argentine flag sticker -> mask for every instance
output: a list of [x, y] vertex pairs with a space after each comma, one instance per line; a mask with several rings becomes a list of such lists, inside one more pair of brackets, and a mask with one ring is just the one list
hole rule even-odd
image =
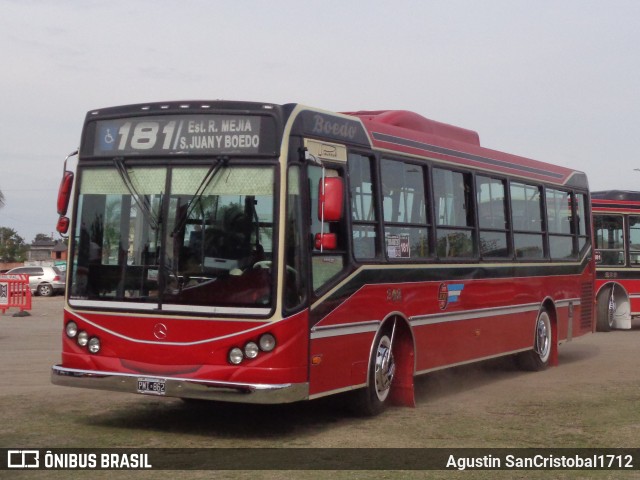
[[464, 288], [464, 284], [449, 284], [448, 287], [448, 303], [453, 303], [458, 301], [462, 292]]

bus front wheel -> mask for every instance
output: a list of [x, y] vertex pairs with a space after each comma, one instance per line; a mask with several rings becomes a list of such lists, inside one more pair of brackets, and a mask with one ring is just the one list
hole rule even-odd
[[396, 368], [392, 348], [391, 334], [387, 331], [381, 331], [376, 337], [369, 365], [368, 378], [367, 386], [356, 393], [355, 405], [356, 413], [363, 415], [370, 416], [376, 415], [382, 411], [386, 405], [386, 401], [389, 395]]
[[545, 369], [549, 364], [552, 348], [552, 328], [549, 314], [544, 308], [538, 315], [535, 327], [534, 344], [533, 349], [522, 353], [517, 356], [517, 361], [520, 368], [530, 371], [536, 371]]

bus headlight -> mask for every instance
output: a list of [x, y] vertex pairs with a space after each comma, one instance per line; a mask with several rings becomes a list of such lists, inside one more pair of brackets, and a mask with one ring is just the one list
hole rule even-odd
[[253, 359], [257, 357], [259, 352], [259, 348], [257, 344], [254, 342], [249, 342], [245, 345], [244, 350], [244, 355], [249, 359]]
[[229, 362], [235, 365], [239, 365], [242, 361], [244, 357], [243, 353], [241, 349], [237, 347], [235, 347], [230, 350], [228, 358]]
[[65, 331], [67, 336], [70, 338], [75, 338], [78, 332], [78, 327], [76, 323], [72, 321], [69, 321], [66, 325]]
[[77, 341], [78, 345], [83, 347], [87, 345], [89, 340], [89, 336], [87, 332], [85, 331], [80, 331], [77, 337]]
[[100, 350], [101, 346], [100, 341], [97, 337], [93, 337], [89, 339], [88, 344], [88, 348], [89, 352], [93, 354], [97, 354]]
[[276, 344], [276, 340], [273, 335], [269, 333], [265, 333], [260, 337], [259, 342], [259, 348], [264, 352], [270, 352], [275, 349]]

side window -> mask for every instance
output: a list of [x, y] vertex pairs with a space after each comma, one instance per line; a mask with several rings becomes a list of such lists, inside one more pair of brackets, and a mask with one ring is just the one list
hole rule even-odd
[[427, 222], [425, 188], [425, 174], [423, 166], [393, 160], [383, 159], [381, 165], [385, 245], [386, 253], [389, 259], [413, 259], [429, 257], [429, 226]]
[[433, 185], [436, 221], [437, 255], [442, 258], [470, 257], [475, 255], [476, 251], [473, 238], [473, 199], [471, 195], [471, 175], [437, 168], [433, 172]]
[[33, 267], [29, 269], [27, 273], [31, 276], [42, 276], [44, 273], [43, 269], [39, 267]]
[[376, 220], [376, 209], [371, 169], [371, 159], [365, 156], [357, 154], [349, 154], [348, 161], [349, 169], [349, 187], [351, 214], [353, 229], [352, 234], [354, 250], [355, 259], [368, 259], [376, 257]]
[[631, 215], [628, 217], [629, 227], [629, 246], [630, 262], [630, 266], [635, 267], [640, 267], [640, 216], [635, 215]]
[[287, 198], [287, 211], [285, 223], [285, 290], [284, 304], [286, 309], [293, 309], [300, 305], [306, 298], [307, 260], [303, 254], [304, 236], [304, 220], [302, 204], [302, 193], [301, 174], [299, 166], [290, 166], [288, 173]]
[[598, 265], [605, 265], [609, 266], [620, 265], [624, 265], [625, 261], [624, 256], [624, 240], [623, 215], [598, 215], [593, 216], [596, 248], [598, 251], [597, 261]]
[[505, 258], [510, 256], [507, 237], [508, 233], [508, 227], [506, 211], [506, 190], [505, 181], [482, 176], [476, 176], [476, 191], [478, 215], [479, 235], [479, 246], [481, 257], [501, 258]]
[[541, 193], [539, 187], [518, 183], [511, 183], [510, 185], [512, 220], [514, 235], [514, 245], [516, 257], [520, 259], [539, 259], [544, 258], [543, 230]]
[[575, 258], [578, 253], [574, 251], [573, 244], [572, 217], [571, 204], [571, 197], [570, 193], [553, 189], [546, 189], [546, 203], [549, 239], [549, 245], [550, 255], [552, 259], [564, 259]]

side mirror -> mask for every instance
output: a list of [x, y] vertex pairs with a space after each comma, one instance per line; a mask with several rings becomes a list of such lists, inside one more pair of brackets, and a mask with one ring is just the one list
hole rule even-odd
[[59, 233], [63, 235], [67, 233], [70, 223], [70, 221], [68, 217], [64, 216], [61, 215], [58, 220], [56, 227], [56, 229]]
[[343, 213], [344, 191], [344, 186], [342, 178], [338, 177], [324, 177], [324, 186], [322, 178], [319, 183], [318, 212], [318, 219], [325, 222], [341, 221]]
[[333, 250], [337, 249], [337, 237], [335, 233], [316, 233], [314, 242], [315, 246], [315, 249], [322, 251], [327, 250]]
[[69, 171], [65, 171], [62, 180], [60, 184], [57, 201], [57, 211], [59, 215], [63, 216], [66, 214], [70, 199], [73, 183], [74, 176], [73, 172]]

